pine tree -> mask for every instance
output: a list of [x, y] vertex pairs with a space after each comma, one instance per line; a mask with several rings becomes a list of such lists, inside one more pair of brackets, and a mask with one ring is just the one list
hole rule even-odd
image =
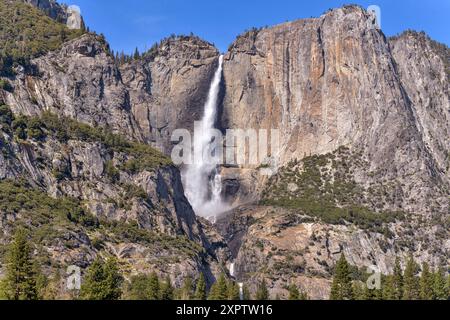
[[420, 279], [420, 299], [423, 300], [432, 300], [434, 299], [433, 288], [433, 275], [430, 271], [429, 266], [425, 261], [422, 266], [422, 273]]
[[337, 262], [334, 274], [330, 297], [331, 300], [353, 300], [352, 284], [349, 267], [344, 254], [342, 254], [338, 262]]
[[10, 246], [7, 253], [6, 276], [3, 284], [5, 297], [10, 300], [36, 300], [38, 297], [38, 292], [36, 280], [37, 276], [33, 260], [31, 256], [31, 249], [27, 239], [27, 234], [24, 229], [19, 228], [15, 233], [13, 241]]
[[208, 297], [208, 300], [226, 300], [228, 296], [227, 295], [227, 283], [225, 275], [222, 273], [219, 278], [213, 285], [211, 288], [210, 293]]
[[201, 273], [197, 282], [196, 287], [195, 294], [194, 296], [195, 300], [206, 300], [207, 296], [206, 287], [206, 283], [205, 278], [203, 273]]
[[47, 276], [46, 277], [43, 273], [39, 272], [39, 267], [37, 263], [35, 262], [33, 267], [36, 275], [36, 285], [37, 295], [38, 299], [44, 299], [45, 293], [46, 295], [46, 290], [49, 286], [50, 282]]
[[256, 295], [256, 300], [262, 301], [265, 300], [269, 300], [269, 294], [266, 283], [265, 279], [263, 279], [259, 284], [257, 288]]
[[140, 58], [140, 54], [138, 48], [136, 47], [133, 55], [133, 59], [138, 60]]
[[148, 300], [159, 300], [160, 298], [160, 286], [159, 279], [156, 273], [152, 272], [148, 279], [148, 283], [146, 295]]
[[239, 287], [236, 282], [230, 280], [227, 286], [227, 299], [230, 300], [240, 300], [240, 296]]
[[446, 280], [444, 275], [444, 271], [441, 269], [439, 269], [434, 273], [433, 278], [433, 295], [436, 300], [447, 300], [448, 297], [446, 285]]
[[122, 294], [122, 290], [123, 278], [120, 272], [118, 262], [116, 258], [109, 258], [104, 265], [104, 274], [106, 275], [105, 282], [105, 287], [108, 288], [108, 295], [105, 297], [109, 300], [115, 300], [120, 299]]
[[116, 300], [120, 298], [122, 293], [121, 284], [122, 286], [123, 278], [119, 271], [117, 260], [113, 258], [109, 258], [104, 264], [98, 257], [88, 269], [83, 283], [81, 287], [80, 295], [82, 299], [89, 300]]
[[147, 300], [148, 298], [147, 293], [148, 295], [148, 276], [143, 274], [139, 274], [131, 277], [129, 286], [128, 287], [127, 298], [133, 300]]
[[289, 293], [289, 295], [288, 299], [291, 300], [299, 300], [300, 296], [299, 290], [295, 284], [291, 284], [288, 289]]
[[417, 275], [419, 269], [417, 265], [412, 256], [409, 257], [404, 273], [403, 286], [403, 295], [402, 300], [415, 300], [419, 299], [419, 281]]
[[354, 282], [352, 285], [352, 295], [354, 300], [364, 300], [364, 286], [362, 283], [358, 282]]
[[395, 263], [393, 277], [393, 284], [395, 293], [394, 294], [394, 299], [397, 300], [401, 300], [403, 296], [403, 274], [402, 269], [400, 265], [400, 261], [397, 256]]
[[383, 300], [397, 300], [396, 290], [395, 285], [395, 279], [394, 275], [389, 275], [385, 277], [383, 282], [382, 283], [382, 296]]
[[192, 277], [188, 275], [188, 276], [185, 277], [182, 288], [181, 289], [181, 299], [184, 300], [192, 300], [193, 298], [193, 282]]
[[370, 288], [366, 285], [364, 285], [363, 296], [363, 300], [380, 300], [382, 297], [382, 290], [376, 289], [368, 289]]
[[161, 288], [161, 300], [173, 300], [174, 298], [174, 289], [172, 285], [170, 277], [167, 275], [164, 282], [162, 283]]

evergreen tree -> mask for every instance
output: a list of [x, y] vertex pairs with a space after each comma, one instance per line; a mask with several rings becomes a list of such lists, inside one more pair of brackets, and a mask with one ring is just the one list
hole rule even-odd
[[133, 55], [133, 59], [138, 60], [140, 58], [140, 54], [138, 48], [136, 47]]
[[352, 295], [354, 300], [364, 300], [364, 286], [362, 283], [358, 282], [354, 282], [352, 285]]
[[207, 296], [206, 287], [206, 283], [205, 278], [203, 273], [201, 273], [198, 280], [196, 285], [196, 289], [194, 297], [197, 300], [206, 300]]
[[263, 279], [259, 284], [257, 288], [256, 295], [256, 300], [262, 301], [263, 300], [269, 300], [269, 294], [266, 283], [265, 279]]
[[35, 262], [33, 267], [36, 275], [36, 285], [37, 295], [38, 299], [44, 299], [45, 295], [46, 295], [46, 291], [49, 286], [50, 282], [48, 278], [44, 274], [39, 271], [40, 269], [37, 263]]
[[183, 287], [182, 285], [181, 292], [181, 299], [184, 300], [192, 300], [193, 298], [193, 282], [192, 277], [188, 275], [184, 280]]
[[230, 280], [227, 286], [227, 299], [230, 300], [240, 300], [240, 296], [239, 287], [236, 282]]
[[433, 295], [435, 299], [440, 300], [447, 300], [448, 296], [447, 292], [445, 276], [444, 275], [444, 271], [441, 269], [439, 269], [434, 273], [433, 278]]
[[344, 254], [342, 254], [338, 262], [337, 262], [334, 274], [330, 297], [331, 300], [349, 300], [353, 299], [352, 284], [349, 267]]
[[146, 293], [148, 301], [149, 300], [159, 300], [160, 298], [160, 286], [159, 279], [156, 273], [152, 272], [148, 279], [147, 294]]
[[289, 293], [289, 295], [288, 299], [291, 300], [299, 300], [300, 296], [299, 290], [295, 284], [291, 284], [288, 289]]
[[397, 300], [397, 297], [395, 283], [395, 279], [394, 275], [389, 275], [385, 277], [383, 282], [382, 283], [382, 296], [383, 300]]
[[415, 300], [419, 299], [420, 294], [419, 284], [419, 280], [417, 276], [418, 271], [418, 267], [412, 256], [409, 257], [404, 273], [403, 286], [403, 295], [402, 300]]
[[403, 274], [402, 269], [400, 265], [400, 261], [397, 256], [395, 263], [393, 276], [394, 296], [395, 301], [396, 300], [401, 300], [403, 296]]
[[228, 296], [227, 287], [227, 281], [225, 275], [222, 273], [219, 278], [213, 285], [211, 288], [210, 293], [208, 297], [208, 300], [226, 300]]
[[120, 298], [122, 293], [121, 284], [122, 286], [123, 278], [119, 271], [117, 260], [113, 258], [109, 258], [104, 264], [98, 257], [88, 269], [83, 283], [81, 287], [80, 295], [82, 299], [89, 300], [116, 300]]
[[420, 279], [420, 299], [423, 300], [432, 300], [434, 299], [433, 288], [433, 275], [430, 271], [429, 266], [425, 261], [422, 266], [422, 273]]
[[161, 300], [173, 300], [174, 298], [174, 289], [172, 285], [170, 277], [167, 275], [164, 282], [162, 283], [161, 288]]
[[38, 299], [38, 291], [36, 279], [37, 278], [36, 269], [31, 254], [31, 249], [27, 239], [27, 234], [24, 229], [19, 228], [16, 232], [13, 240], [8, 249], [6, 264], [6, 276], [3, 285], [5, 298], [12, 300], [34, 300]]
[[370, 288], [366, 285], [364, 285], [363, 296], [363, 300], [380, 300], [382, 297], [382, 290], [376, 289], [368, 289]]
[[148, 288], [149, 280], [147, 275], [143, 274], [139, 274], [131, 277], [129, 286], [128, 287], [127, 298], [133, 300], [147, 300], [148, 298]]

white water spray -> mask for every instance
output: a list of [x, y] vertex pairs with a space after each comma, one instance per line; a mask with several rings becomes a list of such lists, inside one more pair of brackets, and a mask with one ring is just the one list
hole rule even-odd
[[244, 283], [239, 282], [241, 283], [238, 283], [239, 288], [239, 292], [240, 300], [244, 300], [243, 284]]
[[230, 265], [230, 266], [229, 270], [230, 276], [234, 277], [235, 275], [235, 264], [233, 261]]
[[223, 56], [221, 55], [219, 59], [219, 64], [210, 87], [207, 100], [204, 107], [204, 114], [201, 123], [200, 134], [195, 131], [194, 140], [193, 164], [187, 166], [183, 173], [185, 193], [196, 214], [207, 218], [215, 220], [218, 214], [227, 210], [227, 206], [223, 201], [221, 197], [222, 189], [222, 184], [221, 177], [217, 169], [217, 162], [207, 160], [214, 152], [213, 142], [212, 144], [214, 127], [217, 116], [217, 110], [218, 98], [222, 74]]

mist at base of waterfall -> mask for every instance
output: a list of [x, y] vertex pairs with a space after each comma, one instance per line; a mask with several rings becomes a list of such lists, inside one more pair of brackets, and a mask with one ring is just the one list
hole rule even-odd
[[196, 215], [200, 216], [214, 222], [218, 215], [231, 209], [231, 206], [224, 201], [222, 195], [222, 185], [221, 176], [216, 169], [203, 166], [197, 166], [195, 167], [188, 167], [183, 173], [183, 183], [185, 187], [185, 194], [189, 201]]

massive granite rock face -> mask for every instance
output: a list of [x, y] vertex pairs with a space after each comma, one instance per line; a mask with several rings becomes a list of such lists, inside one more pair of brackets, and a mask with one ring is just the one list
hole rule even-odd
[[[401, 79], [398, 70], [410, 65], [401, 59], [395, 60], [398, 54], [392, 54], [389, 42], [380, 30], [374, 28], [374, 17], [359, 7], [349, 6], [328, 12], [319, 18], [300, 20], [260, 30], [252, 30], [239, 37], [231, 46], [225, 57], [224, 70], [224, 91], [222, 126], [226, 128], [280, 129], [281, 134], [279, 164], [284, 165], [293, 159], [300, 159], [310, 155], [330, 153], [344, 144], [363, 151], [363, 157], [370, 162], [370, 171], [377, 181], [386, 179], [404, 183], [413, 192], [407, 192], [402, 206], [418, 211], [427, 210], [425, 204], [430, 197], [436, 198], [435, 187], [442, 184], [448, 185], [448, 175], [445, 168], [448, 149], [448, 87], [442, 61], [435, 53], [429, 63], [440, 61], [433, 67], [437, 77], [432, 81], [438, 90], [434, 103], [438, 106], [434, 116], [440, 124], [434, 126], [433, 115], [420, 111], [427, 102], [409, 94], [417, 85], [407, 78], [407, 72]], [[225, 169], [224, 174], [243, 181], [246, 194], [251, 186], [245, 185], [249, 175], [248, 170], [243, 170], [242, 178], [236, 178], [236, 170]], [[364, 185], [368, 180], [367, 173], [361, 172], [357, 180]], [[429, 82], [428, 73], [422, 74], [421, 82], [424, 86]], [[395, 46], [397, 52], [403, 48], [400, 43]], [[411, 199], [417, 200], [417, 206], [411, 206]], [[439, 138], [431, 142], [430, 133]], [[416, 68], [427, 68], [418, 62]]]
[[[98, 255], [111, 254], [117, 256], [122, 263], [127, 264], [126, 276], [138, 272], [148, 272], [155, 270], [162, 274], [168, 272], [179, 285], [187, 274], [195, 275], [203, 271], [211, 282], [212, 276], [209, 266], [215, 263], [212, 251], [208, 252], [210, 246], [184, 193], [179, 171], [165, 159], [163, 164], [139, 169], [127, 169], [130, 161], [145, 161], [143, 157], [128, 148], [121, 150], [113, 148], [103, 141], [76, 137], [60, 138], [62, 134], [52, 135], [48, 125], [44, 125], [45, 137], [22, 139], [2, 122], [0, 141], [2, 152], [0, 156], [0, 171], [1, 187], [6, 188], [15, 181], [24, 183], [31, 187], [21, 189], [24, 194], [1, 194], [4, 200], [10, 198], [23, 204], [19, 208], [3, 203], [0, 212], [1, 235], [0, 243], [3, 247], [9, 242], [15, 225], [19, 223], [30, 229], [33, 236], [41, 235], [37, 249], [41, 251], [39, 257], [48, 256], [52, 270], [70, 265], [77, 265], [84, 268]], [[54, 203], [63, 202], [72, 199], [86, 215], [72, 207], [74, 214], [64, 211], [60, 217], [56, 207], [41, 215], [41, 207], [46, 208], [48, 201], [47, 197], [54, 198]], [[41, 197], [27, 202], [27, 192], [34, 193], [41, 192]], [[150, 148], [143, 145], [135, 145], [135, 148]]]
[[123, 65], [120, 69], [122, 81], [128, 88], [131, 111], [139, 126], [145, 139], [166, 153], [170, 155], [172, 144], [169, 140], [174, 129], [187, 129], [192, 131], [194, 123], [202, 118], [203, 106], [207, 96], [211, 78], [217, 66], [219, 53], [213, 45], [195, 37], [187, 37], [181, 36], [167, 39], [144, 55], [142, 59]]
[[[328, 181], [322, 173], [335, 170], [334, 163], [341, 161], [346, 163], [342, 173], [350, 176], [360, 197], [352, 200], [353, 204], [365, 206], [374, 212], [399, 211], [406, 213], [406, 221], [384, 224], [394, 238], [375, 232], [367, 232], [354, 225], [350, 227], [297, 221], [305, 212], [301, 209], [288, 210], [278, 207], [238, 208], [230, 215], [231, 227], [222, 232], [232, 249], [238, 277], [254, 283], [262, 278], [268, 279], [273, 291], [284, 295], [282, 283], [293, 281], [303, 287], [314, 297], [326, 297], [327, 284], [324, 280], [341, 252], [360, 267], [374, 264], [384, 272], [391, 272], [395, 255], [405, 257], [412, 252], [419, 261], [427, 261], [434, 265], [448, 264], [449, 241], [441, 227], [449, 213], [450, 182], [448, 165], [450, 116], [448, 88], [448, 48], [437, 44], [422, 35], [408, 33], [390, 40], [374, 26], [374, 17], [359, 7], [348, 6], [328, 12], [319, 18], [301, 20], [259, 30], [252, 30], [238, 37], [224, 57], [224, 93], [221, 127], [247, 129], [279, 129], [281, 133], [279, 166], [291, 167], [290, 161], [317, 155], [332, 155], [333, 161], [323, 167], [319, 177], [326, 197], [326, 188], [340, 184], [334, 177]], [[223, 167], [222, 172], [225, 183], [232, 189], [231, 200], [236, 204], [257, 200], [263, 191], [271, 188], [275, 182], [259, 174], [261, 168], [242, 166], [238, 168]], [[305, 187], [295, 178], [303, 169], [290, 171], [276, 180], [287, 203], [300, 195], [290, 191]], [[352, 155], [347, 157], [334, 153], [340, 146], [346, 146]], [[337, 249], [333, 255], [322, 252], [331, 242]], [[339, 207], [346, 205], [339, 202], [340, 193], [333, 194], [333, 203]], [[321, 239], [309, 239], [312, 233], [322, 234]], [[283, 241], [295, 246], [280, 246]], [[323, 214], [330, 210], [323, 206]], [[304, 252], [309, 245], [313, 250]]]
[[120, 73], [109, 52], [107, 43], [100, 37], [91, 34], [87, 34], [66, 44], [59, 50], [38, 58], [33, 61], [38, 71], [34, 74], [28, 74], [21, 68], [12, 83], [14, 88], [13, 92], [5, 92], [3, 100], [16, 113], [28, 115], [36, 115], [45, 110], [60, 115], [69, 117], [93, 126], [99, 126], [108, 127], [131, 138], [140, 139], [141, 135], [130, 112], [131, 109], [128, 90], [122, 82]]
[[194, 37], [180, 37], [167, 39], [140, 60], [135, 60], [119, 67], [115, 62], [109, 51], [108, 45], [101, 36], [87, 34], [77, 39], [67, 43], [58, 51], [52, 52], [33, 61], [39, 71], [34, 75], [25, 74], [24, 70], [18, 74], [12, 83], [14, 92], [4, 92], [4, 102], [11, 106], [14, 112], [29, 115], [39, 114], [43, 110], [70, 117], [94, 126], [108, 127], [131, 138], [150, 143], [170, 155], [171, 147], [170, 139], [173, 130], [179, 128], [192, 129], [194, 120], [199, 120], [202, 115], [202, 109], [208, 90], [210, 81], [218, 61], [218, 51], [210, 44]]
[[[170, 165], [159, 166], [153, 170], [127, 170], [123, 165], [131, 155], [109, 150], [102, 142], [71, 139], [65, 143], [53, 138], [22, 142], [10, 130], [4, 130], [0, 139], [0, 180], [23, 177], [42, 192], [55, 198], [70, 196], [82, 201], [84, 208], [106, 223], [104, 229], [93, 230], [78, 225], [62, 226], [59, 235], [43, 244], [49, 255], [63, 266], [73, 263], [85, 267], [96, 255], [113, 254], [123, 260], [130, 273], [154, 270], [173, 275], [178, 285], [185, 275], [203, 271], [209, 280], [223, 270], [223, 265], [235, 261], [236, 278], [247, 281], [253, 287], [262, 278], [267, 279], [273, 294], [287, 295], [284, 285], [295, 282], [314, 298], [327, 298], [332, 268], [342, 252], [360, 269], [375, 263], [383, 272], [391, 272], [395, 255], [404, 257], [413, 252], [419, 261], [429, 261], [433, 265], [448, 265], [450, 242], [446, 229], [449, 210], [450, 115], [448, 88], [448, 48], [435, 43], [423, 35], [410, 32], [389, 40], [375, 27], [375, 17], [358, 7], [348, 6], [330, 11], [318, 18], [301, 20], [249, 32], [238, 37], [225, 55], [219, 124], [220, 129], [280, 129], [281, 147], [274, 179], [261, 175], [261, 166], [222, 167], [225, 195], [237, 206], [247, 202], [256, 202], [265, 194], [266, 200], [275, 200], [280, 194], [292, 201], [304, 195], [295, 191], [304, 187], [298, 178], [305, 167], [291, 161], [326, 154], [329, 159], [308, 178], [320, 185], [319, 190], [337, 209], [348, 205], [362, 206], [371, 213], [401, 211], [405, 217], [402, 221], [377, 222], [374, 230], [346, 221], [327, 223], [320, 216], [327, 208], [314, 217], [303, 209], [271, 205], [243, 206], [226, 215], [215, 226], [196, 217], [184, 195], [178, 168]], [[211, 79], [217, 66], [219, 52], [213, 45], [195, 37], [170, 37], [139, 58], [121, 65], [114, 60], [104, 39], [90, 33], [64, 44], [62, 48], [33, 60], [35, 73], [16, 66], [16, 76], [6, 79], [11, 87], [0, 91], [0, 99], [17, 115], [38, 116], [45, 111], [76, 120], [94, 127], [105, 127], [132, 140], [156, 147], [167, 155], [171, 152], [171, 132], [179, 127], [192, 130], [194, 121], [200, 119]], [[14, 215], [1, 211], [2, 244], [9, 242], [11, 223], [30, 219], [24, 212]], [[34, 5], [46, 7], [53, 1], [32, 1]], [[335, 152], [345, 145], [345, 156]], [[336, 177], [344, 177], [349, 180], [338, 184]], [[342, 190], [352, 193], [350, 197], [342, 197]], [[147, 238], [149, 234], [156, 237], [156, 243]], [[341, 172], [334, 166], [339, 161]]]
[[448, 47], [431, 40], [426, 34], [409, 31], [389, 40], [393, 56], [397, 65], [397, 69], [402, 85], [409, 97], [414, 114], [415, 124], [421, 134], [423, 140], [433, 157], [439, 172], [450, 176], [450, 156], [449, 152], [450, 138], [450, 126], [449, 78], [450, 52]]
[[[155, 270], [161, 274], [169, 274], [178, 286], [186, 275], [197, 277], [202, 271], [210, 284], [219, 270], [214, 244], [205, 235], [184, 193], [178, 168], [171, 165], [162, 165], [151, 170], [124, 170], [127, 161], [134, 158], [137, 166], [147, 161], [140, 156], [144, 144], [137, 148], [137, 154], [124, 154], [110, 149], [100, 141], [88, 141], [73, 139], [63, 143], [49, 136], [43, 140], [20, 142], [11, 128], [1, 126], [3, 130], [0, 143], [3, 152], [0, 156], [0, 179], [25, 180], [43, 193], [55, 198], [72, 197], [82, 202], [85, 209], [107, 225], [94, 232], [79, 226], [69, 227], [71, 241], [75, 250], [57, 236], [54, 242], [43, 242], [44, 249], [52, 262], [61, 267], [73, 264], [85, 267], [98, 255], [113, 254], [127, 265], [126, 275]], [[126, 139], [156, 145], [169, 154], [171, 130], [178, 127], [191, 127], [193, 119], [200, 117], [210, 78], [217, 63], [218, 51], [209, 44], [194, 37], [170, 38], [163, 42], [143, 59], [120, 66], [115, 62], [104, 39], [96, 35], [87, 34], [63, 45], [61, 49], [35, 59], [31, 63], [34, 71], [30, 73], [20, 66], [16, 67], [16, 75], [6, 80], [11, 86], [10, 90], [1, 90], [0, 99], [16, 117], [23, 115], [37, 119], [43, 114], [52, 114], [67, 119], [73, 119], [94, 128], [106, 128]], [[8, 243], [13, 225], [5, 224], [2, 235], [2, 244]], [[12, 223], [25, 219], [22, 213], [12, 219], [7, 212], [2, 212], [2, 220]], [[220, 236], [216, 235], [214, 242], [223, 247]], [[221, 249], [223, 258], [227, 256], [226, 249]], [[58, 226], [59, 231], [64, 232], [66, 226]], [[39, 225], [37, 230], [46, 227]]]

